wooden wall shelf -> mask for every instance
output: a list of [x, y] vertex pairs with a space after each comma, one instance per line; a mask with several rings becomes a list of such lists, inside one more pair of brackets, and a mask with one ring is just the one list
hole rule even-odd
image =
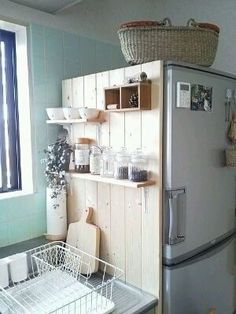
[[[151, 81], [146, 81], [142, 82], [138, 82], [119, 86], [110, 87], [104, 89], [105, 105], [105, 111], [112, 112], [132, 111], [147, 110], [151, 110]], [[138, 102], [136, 107], [130, 107], [129, 103], [130, 97], [134, 94], [138, 94]], [[117, 105], [117, 109], [108, 109], [108, 105], [113, 105]]]
[[66, 173], [72, 178], [76, 178], [81, 179], [98, 182], [116, 185], [127, 187], [136, 188], [148, 187], [149, 186], [154, 185], [157, 183], [155, 181], [151, 180], [140, 182], [132, 182], [128, 180], [119, 180], [112, 178], [101, 177], [100, 175], [93, 175], [89, 173], [87, 173], [83, 174], [71, 171], [71, 172]]
[[103, 117], [99, 117], [96, 119], [71, 119], [65, 120], [67, 119], [61, 120], [46, 120], [47, 124], [52, 124], [67, 125], [71, 124], [86, 123], [104, 123], [106, 121]]

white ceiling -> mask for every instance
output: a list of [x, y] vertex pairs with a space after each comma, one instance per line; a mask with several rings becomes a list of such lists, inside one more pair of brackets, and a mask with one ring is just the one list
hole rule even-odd
[[84, 0], [36, 0], [38, 1], [32, 0], [9, 0], [12, 2], [29, 7], [35, 9], [48, 13], [54, 14], [62, 11]]

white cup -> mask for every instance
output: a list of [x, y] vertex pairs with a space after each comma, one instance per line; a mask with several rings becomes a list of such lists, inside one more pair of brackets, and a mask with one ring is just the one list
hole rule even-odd
[[19, 282], [24, 280], [27, 279], [28, 275], [27, 256], [27, 254], [25, 253], [18, 253], [20, 254], [16, 254], [9, 257], [10, 259], [10, 268], [11, 278], [13, 282]]
[[9, 276], [8, 267], [9, 259], [7, 258], [2, 258], [4, 259], [0, 259], [0, 286], [4, 288], [8, 286], [9, 284]]

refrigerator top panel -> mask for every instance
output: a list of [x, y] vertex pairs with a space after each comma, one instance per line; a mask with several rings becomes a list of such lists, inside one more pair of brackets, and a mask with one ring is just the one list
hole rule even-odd
[[[235, 171], [224, 166], [224, 151], [228, 144], [226, 135], [229, 127], [229, 121], [225, 121], [226, 111], [225, 102], [227, 89], [236, 90], [236, 77], [225, 73], [185, 64], [168, 62], [165, 66], [165, 78], [164, 135], [164, 152], [163, 161], [164, 187], [165, 191], [164, 196], [164, 258], [171, 260], [195, 251], [222, 237], [235, 228], [235, 198], [236, 188]], [[176, 234], [179, 238], [175, 242]], [[169, 243], [167, 237], [172, 238]], [[230, 109], [233, 110], [233, 101]]]

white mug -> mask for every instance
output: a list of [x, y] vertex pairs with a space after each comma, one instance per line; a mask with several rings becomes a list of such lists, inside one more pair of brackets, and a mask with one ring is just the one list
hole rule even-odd
[[9, 284], [9, 276], [8, 267], [9, 259], [7, 258], [4, 258], [0, 259], [0, 286], [3, 288], [7, 287]]
[[27, 279], [28, 275], [27, 256], [27, 254], [25, 253], [21, 253], [17, 254], [10, 256], [10, 270], [11, 278], [13, 282], [19, 282]]

